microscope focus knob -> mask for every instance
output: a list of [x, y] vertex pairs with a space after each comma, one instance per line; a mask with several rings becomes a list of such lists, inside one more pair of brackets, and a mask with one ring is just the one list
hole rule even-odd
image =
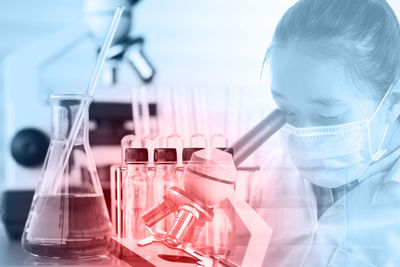
[[42, 131], [37, 129], [31, 128], [25, 128], [16, 133], [11, 143], [11, 153], [16, 162], [25, 167], [34, 167], [40, 165], [45, 159], [49, 143], [49, 139], [46, 134]]

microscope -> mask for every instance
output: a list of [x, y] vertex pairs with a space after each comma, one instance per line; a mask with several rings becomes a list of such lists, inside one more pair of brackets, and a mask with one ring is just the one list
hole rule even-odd
[[[89, 44], [94, 53], [98, 51], [105, 37], [115, 9], [117, 5], [126, 6], [117, 31], [102, 76], [102, 85], [89, 111], [89, 117], [91, 124], [90, 138], [93, 152], [101, 180], [109, 181], [109, 166], [117, 163], [120, 156], [119, 143], [122, 137], [130, 133], [134, 130], [126, 127], [132, 120], [130, 99], [128, 91], [132, 86], [124, 89], [119, 83], [119, 68], [124, 64], [131, 66], [132, 72], [138, 79], [138, 83], [150, 83], [155, 75], [155, 69], [146, 55], [144, 48], [145, 39], [141, 36], [132, 35], [131, 30], [133, 18], [133, 9], [139, 0], [85, 0], [83, 3], [84, 17], [82, 22], [62, 32], [29, 44], [7, 56], [4, 67], [4, 109], [6, 113], [3, 130], [4, 134], [3, 154], [4, 164], [4, 188], [2, 192], [2, 216], [8, 235], [13, 238], [19, 238], [22, 232], [37, 183], [40, 176], [41, 165], [45, 159], [49, 142], [50, 126], [50, 108], [47, 102], [50, 94], [63, 88], [50, 89], [44, 82], [45, 71], [80, 45], [84, 47]], [[104, 188], [105, 196], [109, 190], [106, 184]], [[68, 94], [74, 89], [69, 87]], [[150, 107], [150, 111], [154, 111], [155, 107]], [[104, 173], [108, 177], [101, 177]]]
[[[235, 199], [234, 188], [236, 173], [236, 168], [271, 136], [283, 126], [286, 121], [285, 115], [280, 110], [275, 110], [253, 128], [230, 147], [224, 151], [218, 149], [208, 148], [194, 152], [183, 174], [184, 189], [173, 187], [169, 188], [161, 201], [142, 215], [143, 222], [149, 229], [172, 213], [175, 213], [175, 222], [168, 231], [157, 230], [150, 236], [136, 243], [132, 240], [113, 238], [110, 242], [109, 250], [123, 260], [132, 257], [142, 260], [143, 266], [178, 266], [179, 259], [186, 263], [190, 262], [199, 266], [261, 266], [267, 249], [272, 230], [243, 199]], [[197, 250], [194, 245], [198, 238], [200, 233], [206, 222], [213, 220], [213, 207], [225, 200], [228, 200], [230, 207], [234, 212], [235, 236], [236, 250], [233, 258], [224, 258], [214, 255], [208, 255]], [[181, 254], [174, 254], [174, 251], [180, 251], [191, 257], [186, 257]], [[227, 151], [233, 151], [233, 156]]]
[[150, 83], [155, 75], [155, 69], [146, 55], [144, 48], [145, 38], [141, 36], [130, 36], [133, 14], [132, 9], [140, 0], [111, 0], [98, 2], [98, 0], [85, 0], [84, 5], [85, 21], [90, 31], [90, 35], [98, 44], [99, 49], [106, 36], [106, 30], [112, 19], [112, 12], [115, 8], [118, 5], [127, 7], [123, 14], [113, 43], [109, 50], [107, 63], [103, 72], [104, 82], [109, 85], [114, 85], [117, 81], [120, 62], [126, 60], [143, 83]]

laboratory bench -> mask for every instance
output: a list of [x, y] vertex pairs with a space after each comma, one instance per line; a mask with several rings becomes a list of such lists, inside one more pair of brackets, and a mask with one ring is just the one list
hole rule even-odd
[[[19, 240], [13, 240], [9, 239], [2, 224], [0, 224], [0, 266], [89, 266], [93, 267], [100, 266], [119, 266], [123, 267], [127, 266], [144, 267], [156, 266], [171, 267], [181, 266], [182, 267], [192, 267], [197, 265], [193, 262], [181, 261], [178, 263], [173, 260], [166, 261], [160, 258], [158, 255], [168, 255], [171, 257], [181, 257], [187, 259], [188, 255], [183, 252], [169, 249], [161, 244], [156, 243], [151, 246], [141, 247], [136, 246], [137, 241], [128, 240], [123, 240], [124, 246], [122, 246], [114, 239], [110, 241], [112, 254], [110, 253], [106, 255], [88, 259], [67, 260], [67, 259], [58, 260], [58, 259], [41, 258], [33, 256], [24, 251]], [[123, 260], [118, 259], [115, 255], [122, 255]], [[132, 250], [136, 251], [133, 254]]]

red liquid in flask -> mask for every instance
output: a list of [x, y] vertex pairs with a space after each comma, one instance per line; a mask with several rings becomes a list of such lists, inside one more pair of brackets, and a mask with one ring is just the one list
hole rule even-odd
[[36, 207], [29, 215], [29, 225], [27, 225], [28, 231], [25, 231], [22, 241], [24, 248], [32, 254], [45, 257], [68, 258], [90, 257], [106, 253], [108, 239], [111, 235], [111, 225], [104, 200], [103, 195], [99, 194], [94, 195], [82, 194], [77, 194], [73, 195], [38, 196], [34, 204]]

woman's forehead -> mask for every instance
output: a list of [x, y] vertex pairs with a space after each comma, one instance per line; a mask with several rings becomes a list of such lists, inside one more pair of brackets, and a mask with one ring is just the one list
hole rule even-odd
[[312, 100], [325, 99], [331, 99], [346, 100], [350, 98], [359, 96], [359, 91], [353, 79], [352, 80], [346, 72], [349, 70], [342, 64], [333, 60], [327, 60], [317, 59], [294, 48], [279, 48], [274, 50], [270, 57], [271, 85], [272, 92], [278, 95], [288, 98], [304, 98]]

